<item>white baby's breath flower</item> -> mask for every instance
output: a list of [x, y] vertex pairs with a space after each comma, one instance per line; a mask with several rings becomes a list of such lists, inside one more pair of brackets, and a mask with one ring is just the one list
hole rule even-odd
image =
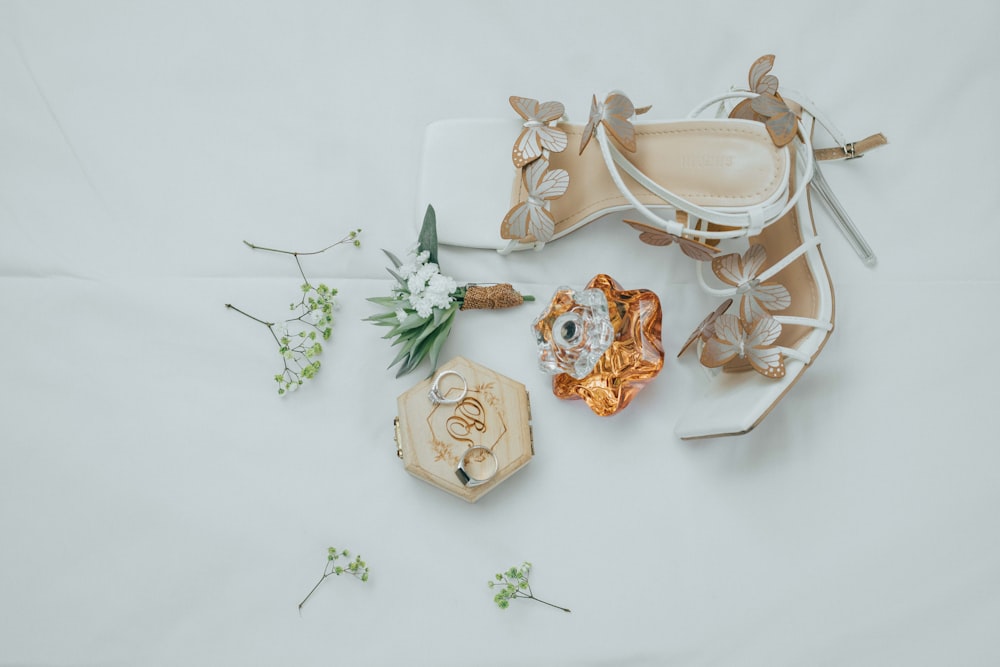
[[426, 287], [426, 278], [420, 275], [419, 271], [410, 277], [407, 282], [407, 288], [411, 298], [414, 296], [418, 296], [423, 293], [423, 292]]
[[405, 280], [411, 277], [418, 270], [418, 266], [412, 257], [404, 261], [397, 270], [400, 276]]
[[438, 273], [432, 276], [431, 276], [428, 282], [428, 289], [436, 293], [440, 292], [449, 295], [457, 289], [457, 282], [451, 277]]
[[408, 316], [406, 312], [403, 308], [398, 308], [395, 312], [396, 317], [399, 323], [402, 323]]
[[411, 303], [420, 318], [425, 318], [431, 315], [434, 307], [431, 300], [423, 296], [418, 297], [411, 297]]
[[416, 275], [426, 281], [430, 279], [433, 276], [439, 274], [439, 266], [435, 263], [427, 263], [418, 269]]
[[428, 301], [436, 308], [447, 308], [451, 301], [451, 297], [447, 294], [434, 293], [427, 296]]
[[446, 307], [451, 300], [450, 293], [440, 289], [434, 289], [428, 288], [424, 293], [424, 297], [428, 299], [435, 307]]
[[419, 244], [414, 244], [408, 251], [404, 261], [397, 270], [400, 276], [405, 280], [414, 275], [425, 262], [429, 254], [425, 252], [418, 254]]

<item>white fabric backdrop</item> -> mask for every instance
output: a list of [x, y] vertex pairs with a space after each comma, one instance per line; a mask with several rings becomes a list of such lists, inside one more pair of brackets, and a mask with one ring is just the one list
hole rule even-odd
[[[988, 352], [996, 326], [997, 232], [996, 4], [529, 2], [0, 2], [0, 425], [0, 665], [342, 664], [531, 665], [988, 665], [1000, 662], [995, 630], [1000, 620], [1000, 457], [994, 432], [998, 360]], [[757, 430], [744, 437], [684, 444], [671, 435], [673, 424], [705, 381], [693, 359], [674, 360], [624, 413], [602, 421], [579, 403], [556, 401], [535, 365], [527, 325], [539, 310], [462, 314], [442, 357], [467, 356], [529, 386], [537, 458], [474, 506], [407, 476], [393, 452], [394, 399], [423, 375], [394, 380], [389, 347], [363, 318], [375, 311], [363, 298], [386, 293], [383, 247], [403, 252], [416, 236], [416, 190], [423, 126], [438, 118], [508, 116], [508, 94], [560, 100], [581, 120], [593, 93], [619, 87], [666, 119], [741, 81], [754, 57], [775, 52], [781, 82], [810, 93], [851, 137], [884, 130], [892, 145], [825, 173], [879, 254], [878, 268], [866, 269], [824, 216], [825, 254], [837, 291], [837, 330], [813, 368]], [[642, 246], [618, 226], [593, 225], [536, 253], [513, 256], [442, 248], [441, 264], [460, 281], [507, 279], [543, 300], [560, 284], [581, 285], [598, 272], [656, 291], [664, 303], [664, 346], [673, 351], [706, 309], [690, 265], [677, 254]], [[301, 250], [324, 246], [360, 226], [364, 245], [304, 260], [310, 276], [340, 288], [342, 308], [319, 377], [298, 394], [279, 400], [270, 378], [278, 361], [264, 329], [222, 308], [226, 302], [275, 317], [295, 296], [299, 281], [290, 259], [251, 252], [240, 240]], [[567, 615], [523, 600], [498, 611], [484, 582], [494, 573], [527, 558], [537, 594], [574, 609]], [[371, 582], [327, 581], [299, 616], [295, 606], [316, 581], [330, 545], [359, 551], [372, 567]]]

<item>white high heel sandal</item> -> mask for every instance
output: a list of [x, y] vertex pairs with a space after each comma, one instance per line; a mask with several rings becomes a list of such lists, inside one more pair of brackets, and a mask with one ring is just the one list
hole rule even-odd
[[[633, 115], [641, 114], [622, 93], [613, 93], [602, 102], [592, 101], [591, 122], [585, 125], [566, 122], [561, 104], [511, 97], [511, 104], [517, 112], [507, 120], [450, 120], [433, 123], [426, 129], [419, 189], [420, 211], [430, 202], [437, 212], [439, 242], [447, 245], [494, 249], [500, 252], [541, 248], [547, 244], [609, 214], [633, 211], [638, 205], [653, 213], [656, 221], [667, 220], [678, 206], [714, 223], [753, 228], [775, 219], [790, 206], [790, 163], [788, 151], [775, 146], [761, 123], [730, 118], [692, 119], [632, 124]], [[592, 133], [601, 147], [599, 151], [578, 149]], [[623, 165], [624, 175], [608, 168], [611, 160]], [[608, 128], [620, 135], [611, 140]]]
[[[774, 58], [766, 55], [751, 67], [751, 88], [711, 99], [693, 111], [694, 116], [728, 99], [764, 100], [752, 108], [784, 114], [783, 127], [767, 129], [791, 159], [790, 195], [777, 217], [765, 217], [761, 208], [734, 214], [699, 207], [652, 181], [623, 156], [599, 130], [596, 135], [610, 173], [624, 195], [651, 225], [629, 222], [643, 231], [642, 240], [655, 243], [658, 234], [683, 239], [717, 240], [747, 238], [751, 247], [742, 255], [734, 253], [712, 258], [711, 264], [699, 264], [699, 279], [705, 290], [728, 301], [704, 320], [680, 352], [696, 339], [701, 363], [711, 370], [711, 382], [705, 394], [686, 410], [675, 427], [675, 434], [684, 439], [745, 434], [758, 425], [797, 381], [831, 336], [834, 320], [834, 292], [821, 251], [806, 190], [811, 187], [831, 209], [834, 219], [865, 263], [873, 266], [876, 257], [829, 189], [816, 163], [817, 159], [849, 159], [887, 142], [880, 133], [857, 143], [846, 143], [837, 129], [817, 112], [813, 103], [787, 104], [777, 93], [777, 79], [767, 76]], [[668, 220], [630, 195], [619, 175], [618, 168], [684, 214]], [[813, 150], [811, 138], [817, 118], [839, 143], [832, 149]], [[706, 266], [712, 266], [720, 287], [710, 286], [704, 275]], [[773, 80], [773, 88], [753, 91], [763, 77]], [[736, 297], [740, 302], [738, 315], [724, 313]], [[748, 113], [745, 103], [736, 107], [735, 113]]]

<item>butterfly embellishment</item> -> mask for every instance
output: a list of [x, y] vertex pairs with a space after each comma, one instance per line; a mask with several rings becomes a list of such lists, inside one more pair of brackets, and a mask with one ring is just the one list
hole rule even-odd
[[598, 103], [596, 95], [592, 97], [592, 104], [589, 117], [582, 134], [579, 154], [583, 153], [591, 138], [596, 133], [598, 125], [603, 124], [606, 129], [617, 142], [630, 152], [636, 152], [635, 130], [631, 120], [633, 116], [645, 113], [652, 107], [648, 106], [636, 109], [630, 99], [621, 92], [612, 92], [605, 99], [603, 103]]
[[655, 246], [668, 246], [676, 243], [685, 255], [699, 261], [711, 261], [719, 251], [708, 245], [692, 239], [672, 234], [654, 226], [626, 219], [624, 222], [640, 233], [639, 239], [644, 243]]
[[511, 151], [514, 167], [521, 168], [541, 157], [543, 148], [552, 152], [562, 152], [567, 146], [567, 135], [563, 130], [549, 125], [552, 121], [557, 121], [564, 115], [565, 109], [562, 103], [551, 101], [542, 103], [530, 98], [511, 96], [509, 101], [514, 110], [524, 119], [523, 128]]
[[682, 356], [692, 343], [700, 338], [704, 340], [711, 338], [715, 335], [715, 323], [718, 318], [727, 311], [733, 302], [733, 298], [728, 298], [702, 321], [685, 342], [676, 356], [678, 357]]
[[779, 82], [777, 77], [768, 73], [773, 69], [775, 57], [772, 53], [760, 57], [753, 64], [750, 69], [748, 78], [751, 90], [756, 93], [760, 94], [777, 95]]
[[717, 368], [736, 360], [748, 362], [753, 369], [764, 376], [777, 379], [785, 375], [783, 355], [780, 348], [773, 345], [781, 333], [781, 324], [771, 316], [765, 315], [749, 322], [731, 314], [722, 314], [715, 320], [713, 333], [702, 348], [701, 363], [709, 368]]
[[762, 116], [766, 117], [765, 126], [775, 145], [782, 148], [793, 140], [797, 131], [797, 116], [780, 97], [768, 95], [760, 95], [750, 101], [752, 109]]
[[778, 94], [778, 79], [769, 73], [773, 67], [775, 55], [766, 55], [757, 59], [750, 68], [748, 80], [750, 90], [758, 96], [742, 102], [736, 106], [730, 114], [730, 118], [740, 118], [764, 122], [765, 126], [775, 145], [780, 147], [786, 145], [795, 137], [797, 130], [797, 115]]
[[735, 288], [740, 298], [740, 314], [742, 318], [749, 321], [778, 310], [783, 310], [791, 304], [791, 295], [783, 285], [773, 282], [761, 282], [758, 277], [766, 260], [766, 251], [762, 245], [757, 244], [751, 246], [742, 256], [736, 252], [712, 259], [712, 268], [718, 278], [725, 283]]
[[517, 204], [508, 211], [501, 224], [501, 237], [507, 239], [522, 239], [530, 234], [539, 242], [548, 242], [553, 236], [555, 224], [551, 215], [545, 207], [547, 201], [558, 198], [566, 192], [569, 184], [569, 175], [565, 169], [549, 169], [548, 158], [542, 157], [532, 162], [522, 169], [522, 178], [528, 195], [526, 200]]

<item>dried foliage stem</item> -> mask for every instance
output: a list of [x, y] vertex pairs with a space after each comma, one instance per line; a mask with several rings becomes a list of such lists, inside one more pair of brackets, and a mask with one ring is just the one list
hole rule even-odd
[[298, 609], [301, 616], [302, 608], [322, 583], [330, 576], [346, 574], [350, 574], [362, 582], [367, 582], [369, 577], [369, 569], [366, 562], [359, 555], [355, 555], [353, 559], [343, 566], [335, 564], [340, 557], [349, 558], [351, 554], [347, 549], [339, 550], [330, 546], [327, 551], [327, 561], [324, 566], [323, 572], [319, 580], [299, 604]]
[[278, 385], [278, 393], [282, 395], [301, 386], [304, 380], [314, 377], [321, 367], [317, 357], [323, 349], [320, 339], [327, 341], [331, 335], [337, 290], [323, 284], [313, 285], [305, 274], [299, 256], [318, 255], [344, 243], [360, 248], [360, 228], [350, 232], [338, 241], [319, 250], [306, 252], [285, 250], [256, 245], [244, 239], [243, 243], [253, 250], [259, 250], [293, 256], [302, 279], [300, 300], [290, 304], [289, 310], [298, 312], [297, 316], [273, 322], [263, 320], [229, 303], [225, 304], [227, 309], [231, 309], [252, 320], [266, 326], [277, 344], [284, 366], [282, 372], [273, 376]]
[[512, 599], [530, 599], [570, 614], [570, 609], [543, 600], [533, 595], [528, 579], [530, 575], [531, 563], [525, 562], [519, 567], [512, 567], [504, 572], [495, 574], [494, 580], [488, 582], [489, 588], [496, 590], [494, 601], [500, 609], [507, 609]]
[[228, 303], [224, 305], [228, 309], [232, 309], [250, 319], [262, 324], [270, 329], [275, 323], [267, 322], [256, 317], [250, 314], [231, 304]]
[[342, 244], [355, 241], [360, 230], [360, 228], [349, 233], [343, 238], [319, 250], [306, 252], [304, 251], [291, 251], [261, 246], [257, 245], [245, 240], [242, 242], [252, 249], [291, 255], [296, 256], [305, 256], [321, 254], [332, 248]]

